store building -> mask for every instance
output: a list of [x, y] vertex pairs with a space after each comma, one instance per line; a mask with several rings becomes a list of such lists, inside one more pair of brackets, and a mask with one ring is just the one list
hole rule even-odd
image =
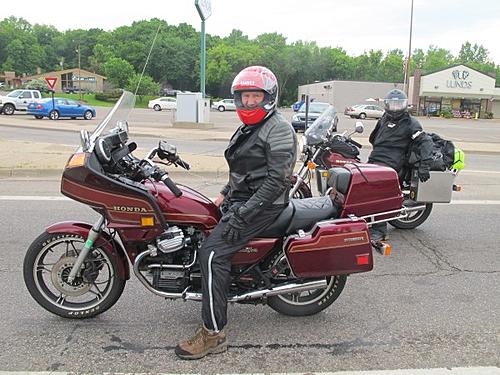
[[309, 98], [319, 102], [326, 102], [331, 104], [336, 108], [338, 112], [344, 112], [346, 107], [358, 104], [373, 104], [380, 101], [380, 98], [384, 98], [388, 91], [395, 88], [402, 89], [403, 83], [378, 82], [362, 81], [354, 81], [332, 80], [333, 81], [316, 82], [312, 84], [302, 85], [298, 87], [298, 100], [304, 100], [306, 94]]
[[445, 112], [449, 112], [455, 117], [471, 117], [486, 118], [491, 115], [495, 118], [500, 118], [500, 88], [495, 87], [495, 75], [485, 74], [465, 65], [455, 65], [432, 73], [424, 74], [418, 68], [410, 79], [409, 86], [409, 101], [417, 114], [439, 115]]
[[69, 69], [44, 73], [26, 77], [23, 77], [23, 83], [27, 83], [30, 81], [37, 79], [44, 79], [47, 77], [56, 77], [57, 81], [54, 88], [55, 92], [68, 92], [66, 91], [77, 92], [81, 87], [82, 92], [103, 92], [105, 77], [101, 75], [87, 71], [83, 69], [73, 68], [74, 69]]

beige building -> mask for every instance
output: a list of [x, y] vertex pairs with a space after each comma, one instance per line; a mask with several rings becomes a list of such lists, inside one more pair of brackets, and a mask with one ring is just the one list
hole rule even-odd
[[69, 69], [44, 73], [26, 77], [23, 77], [23, 83], [27, 83], [30, 81], [37, 79], [44, 79], [47, 77], [56, 77], [57, 81], [54, 89], [55, 92], [74, 91], [81, 89], [84, 92], [102, 92], [104, 87], [104, 80], [107, 78], [98, 74], [87, 71], [83, 69], [73, 68], [75, 69]]
[[460, 113], [469, 113], [473, 118], [476, 114], [480, 118], [487, 117], [487, 112], [492, 112], [494, 118], [500, 118], [500, 88], [495, 87], [495, 77], [485, 74], [465, 65], [456, 65], [433, 73], [423, 74], [418, 68], [415, 72], [414, 77], [410, 77], [409, 88], [409, 103], [413, 105], [418, 114], [423, 114], [428, 112], [438, 115], [443, 111], [451, 111], [457, 118]]
[[309, 98], [319, 102], [327, 102], [331, 104], [340, 112], [344, 112], [345, 108], [357, 104], [374, 104], [373, 101], [378, 101], [386, 95], [388, 91], [395, 88], [402, 89], [403, 83], [378, 82], [360, 81], [353, 81], [331, 80], [333, 81], [316, 82], [312, 84], [302, 85], [298, 87], [298, 100], [302, 99], [309, 94]]

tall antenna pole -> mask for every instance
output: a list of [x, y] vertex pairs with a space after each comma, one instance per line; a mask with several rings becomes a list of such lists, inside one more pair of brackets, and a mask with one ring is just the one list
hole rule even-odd
[[410, 67], [411, 65], [411, 49], [412, 35], [413, 13], [413, 6], [414, 2], [415, 1], [411, 0], [411, 11], [410, 26], [409, 41], [408, 56], [406, 64], [406, 68], [404, 84], [404, 90], [406, 95], [408, 96], [409, 94], [409, 82], [411, 71]]

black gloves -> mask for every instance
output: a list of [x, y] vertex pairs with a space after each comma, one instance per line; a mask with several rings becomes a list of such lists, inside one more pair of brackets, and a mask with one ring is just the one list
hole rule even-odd
[[230, 212], [221, 219], [222, 222], [227, 222], [226, 226], [222, 232], [222, 236], [228, 244], [233, 244], [239, 240], [241, 236], [241, 231], [247, 226], [243, 219], [239, 216], [237, 212]]
[[430, 175], [429, 168], [427, 167], [420, 166], [418, 170], [418, 176], [420, 181], [423, 182], [427, 181], [430, 177]]

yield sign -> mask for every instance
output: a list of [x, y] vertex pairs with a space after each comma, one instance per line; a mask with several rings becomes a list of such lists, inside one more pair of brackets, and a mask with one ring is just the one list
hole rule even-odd
[[45, 77], [45, 80], [52, 91], [54, 88], [58, 78], [56, 77]]

